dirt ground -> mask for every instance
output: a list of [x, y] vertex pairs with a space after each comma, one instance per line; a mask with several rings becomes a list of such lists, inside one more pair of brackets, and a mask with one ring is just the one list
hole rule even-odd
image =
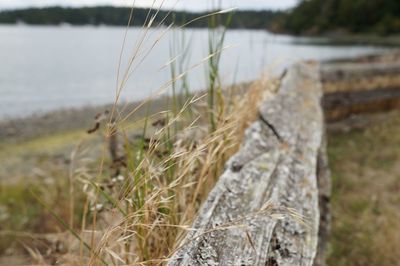
[[345, 265], [364, 266], [373, 265], [392, 266], [399, 265], [400, 259], [400, 126], [400, 111], [395, 111], [388, 114], [378, 114], [354, 118], [340, 124], [330, 125], [328, 150], [333, 182], [333, 191], [332, 204], [333, 220], [328, 265], [337, 266]]

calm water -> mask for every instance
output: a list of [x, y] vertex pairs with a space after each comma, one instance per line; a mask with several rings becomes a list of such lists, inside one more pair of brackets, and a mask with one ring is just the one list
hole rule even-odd
[[[93, 105], [112, 102], [115, 97], [117, 70], [124, 32], [124, 28], [110, 27], [43, 27], [21, 26], [0, 26], [0, 118], [24, 116], [34, 113], [67, 107], [75, 107], [89, 104]], [[356, 56], [380, 51], [384, 48], [360, 46], [321, 46], [299, 43], [297, 38], [269, 34], [264, 31], [236, 30], [227, 32], [226, 41], [227, 48], [223, 53], [221, 64], [222, 79], [225, 84], [256, 79], [264, 72], [272, 69], [275, 74], [293, 62], [302, 59], [314, 59], [321, 60]], [[186, 67], [198, 65], [190, 71], [188, 76], [190, 85], [193, 89], [202, 89], [205, 85], [205, 74], [206, 64], [200, 64], [207, 53], [208, 32], [204, 30], [171, 31], [161, 38], [162, 29], [154, 29], [149, 31], [133, 65], [134, 70], [122, 94], [122, 101], [128, 101], [142, 99], [158, 89], [170, 79], [170, 69], [164, 66], [171, 60], [171, 43], [185, 43], [190, 46], [190, 57], [179, 56], [180, 47], [175, 45], [175, 55], [181, 61], [186, 61]], [[142, 39], [143, 29], [131, 28], [128, 35], [125, 52], [122, 57], [122, 70], [125, 70], [129, 58]], [[148, 53], [155, 40], [159, 40], [154, 48]]]

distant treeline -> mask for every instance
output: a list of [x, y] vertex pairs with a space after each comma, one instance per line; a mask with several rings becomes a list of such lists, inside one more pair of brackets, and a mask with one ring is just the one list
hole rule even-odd
[[[400, 0], [299, 0], [299, 4], [291, 10], [285, 11], [236, 11], [230, 23], [229, 28], [267, 29], [274, 32], [284, 32], [294, 34], [313, 34], [330, 33], [349, 34], [354, 33], [393, 34], [400, 33]], [[121, 7], [101, 6], [101, 7], [69, 8], [57, 7], [39, 8], [5, 11], [0, 12], [0, 23], [7, 24], [14, 24], [20, 22], [36, 25], [58, 25], [64, 23], [75, 25], [106, 25], [123, 26], [127, 25], [131, 8]], [[168, 26], [172, 23], [179, 25], [211, 13], [170, 12], [163, 10], [158, 12], [154, 20], [153, 25], [163, 24]], [[152, 17], [158, 11], [146, 9], [136, 8], [134, 12], [134, 17], [131, 26], [142, 26], [146, 20]], [[209, 27], [209, 19], [203, 18], [190, 23], [189, 27]], [[221, 14], [219, 18], [220, 24], [224, 24], [230, 14]]]
[[[0, 23], [5, 24], [14, 24], [20, 22], [35, 25], [58, 25], [63, 23], [67, 23], [73, 25], [103, 25], [126, 26], [128, 22], [131, 8], [103, 6], [104, 7], [67, 8], [60, 7], [38, 8], [33, 8], [18, 10], [4, 11], [0, 12]], [[229, 24], [231, 28], [243, 28], [266, 29], [270, 27], [270, 23], [283, 13], [280, 12], [268, 11], [237, 11]], [[210, 13], [199, 13], [173, 12], [168, 15], [168, 11], [160, 11], [154, 19], [153, 25], [161, 24], [169, 25], [174, 22], [175, 24], [179, 25], [192, 20], [203, 16]], [[152, 10], [149, 15], [149, 9], [136, 8], [134, 11], [134, 18], [131, 24], [133, 26], [142, 26], [148, 17], [149, 19], [158, 11]], [[188, 27], [208, 27], [209, 19], [206, 18], [193, 21]], [[229, 14], [221, 14], [219, 20], [222, 25], [227, 21]]]
[[274, 25], [278, 31], [285, 31], [296, 34], [316, 34], [329, 32], [348, 33], [362, 33], [391, 34], [400, 33], [400, 0], [302, 0], [295, 9], [279, 18]]

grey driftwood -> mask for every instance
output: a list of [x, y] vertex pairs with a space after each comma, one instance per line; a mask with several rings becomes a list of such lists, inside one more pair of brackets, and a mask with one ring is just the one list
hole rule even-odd
[[[324, 121], [320, 103], [322, 92], [318, 64], [296, 64], [288, 70], [281, 82], [280, 88], [275, 96], [263, 102], [260, 108], [260, 118], [247, 130], [245, 139], [239, 152], [228, 161], [225, 171], [210, 194], [193, 225], [194, 230], [190, 232], [167, 265], [302, 265], [324, 265], [324, 249], [329, 227], [329, 212], [330, 180], [325, 152]], [[295, 218], [299, 214], [303, 219]]]

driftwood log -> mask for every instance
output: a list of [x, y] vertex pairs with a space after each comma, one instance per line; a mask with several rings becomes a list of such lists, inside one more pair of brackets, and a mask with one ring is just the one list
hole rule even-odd
[[194, 230], [190, 232], [170, 260], [168, 265], [302, 265], [324, 265], [324, 255], [325, 243], [329, 229], [329, 214], [330, 180], [325, 151], [324, 126], [323, 112], [320, 103], [322, 92], [318, 64], [296, 64], [288, 70], [281, 82], [280, 88], [275, 96], [263, 102], [258, 120], [247, 130], [244, 142], [239, 152], [228, 161], [225, 171], [210, 194], [193, 225]]
[[323, 64], [321, 68], [322, 80], [324, 82], [334, 82], [340, 80], [358, 79], [362, 79], [371, 76], [396, 75], [400, 74], [400, 62], [392, 63], [385, 63], [379, 62], [377, 63], [331, 63]]
[[323, 101], [323, 108], [325, 111], [327, 122], [333, 122], [341, 120], [357, 114], [374, 113], [388, 111], [396, 109], [400, 109], [400, 87], [394, 87], [390, 88], [378, 88], [375, 90], [360, 91], [340, 92], [325, 94]]
[[322, 81], [324, 82], [324, 89], [323, 108], [327, 122], [333, 122], [341, 120], [357, 114], [383, 112], [395, 109], [400, 109], [400, 63], [396, 62], [392, 63], [333, 63], [323, 64], [321, 70]]

